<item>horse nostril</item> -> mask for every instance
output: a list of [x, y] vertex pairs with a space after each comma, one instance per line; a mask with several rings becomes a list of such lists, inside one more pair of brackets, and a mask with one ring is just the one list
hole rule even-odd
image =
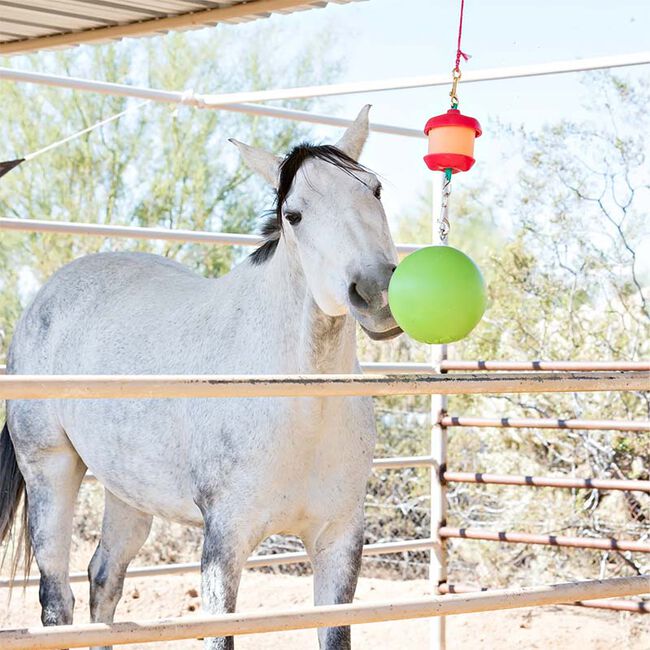
[[397, 267], [395, 265], [391, 265], [390, 270], [391, 275], [393, 274]]
[[349, 285], [348, 293], [351, 304], [355, 307], [359, 309], [368, 309], [370, 305], [368, 300], [363, 296], [358, 284], [354, 282]]

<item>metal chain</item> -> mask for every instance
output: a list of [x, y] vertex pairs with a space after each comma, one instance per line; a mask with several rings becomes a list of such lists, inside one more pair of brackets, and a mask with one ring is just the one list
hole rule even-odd
[[441, 211], [439, 221], [439, 237], [441, 245], [448, 245], [448, 237], [450, 229], [450, 223], [448, 217], [448, 206], [451, 193], [451, 173], [445, 173], [442, 191]]

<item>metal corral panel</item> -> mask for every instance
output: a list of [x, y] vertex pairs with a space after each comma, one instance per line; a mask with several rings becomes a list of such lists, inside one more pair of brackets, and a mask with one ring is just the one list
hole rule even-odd
[[15, 54], [50, 48], [54, 48], [163, 33], [174, 30], [192, 29], [219, 23], [239, 23], [267, 17], [275, 13], [286, 14], [333, 4], [344, 4], [355, 0], [0, 0], [0, 54]]

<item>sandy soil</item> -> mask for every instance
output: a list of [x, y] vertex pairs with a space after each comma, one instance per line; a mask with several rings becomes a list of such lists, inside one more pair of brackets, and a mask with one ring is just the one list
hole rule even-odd
[[[450, 617], [447, 622], [449, 650], [485, 650], [560, 649], [603, 650], [648, 650], [650, 646], [650, 616], [563, 607], [549, 607], [539, 609], [489, 613]], [[200, 611], [197, 574], [156, 578], [137, 578], [127, 580], [124, 597], [118, 609], [117, 620], [139, 620], [173, 616], [189, 616]], [[311, 603], [311, 578], [249, 572], [244, 575], [240, 593], [239, 610], [285, 608]], [[428, 648], [429, 621], [418, 620], [356, 626], [353, 632], [355, 650], [384, 650], [402, 648], [413, 650]], [[426, 581], [397, 581], [361, 578], [356, 600], [361, 602], [412, 598], [430, 594]], [[39, 625], [38, 591], [35, 586], [24, 591], [16, 589], [9, 605], [3, 593], [0, 620], [1, 627], [23, 627]], [[314, 630], [240, 637], [237, 648], [248, 650], [305, 650], [317, 648]], [[140, 645], [122, 646], [136, 649], [181, 650], [199, 649], [203, 646], [198, 640]], [[86, 584], [74, 585], [76, 600], [76, 622], [86, 622], [88, 618], [88, 597]]]

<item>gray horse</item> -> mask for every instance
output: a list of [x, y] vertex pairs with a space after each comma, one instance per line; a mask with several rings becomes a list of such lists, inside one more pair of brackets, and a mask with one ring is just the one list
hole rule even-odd
[[[359, 573], [363, 536], [363, 503], [376, 435], [371, 398], [330, 397], [326, 398], [90, 400], [14, 400], [7, 403], [8, 420], [0, 443], [0, 539], [7, 537], [24, 486], [28, 505], [29, 536], [39, 571], [43, 625], [71, 624], [74, 601], [68, 578], [73, 511], [80, 484], [88, 467], [106, 489], [102, 537], [89, 565], [91, 621], [110, 623], [122, 593], [126, 568], [148, 536], [153, 515], [204, 528], [201, 592], [206, 613], [234, 612], [241, 573], [247, 557], [266, 536], [283, 532], [301, 536], [313, 563], [316, 605], [351, 602]], [[368, 106], [335, 146], [299, 145], [283, 159], [234, 141], [247, 164], [277, 189], [276, 209], [265, 227], [265, 243], [223, 278], [207, 279], [164, 257], [127, 252], [84, 256], [61, 269], [43, 286], [18, 323], [8, 356], [9, 374], [260, 374], [360, 372], [356, 352], [355, 321], [373, 339], [388, 339], [400, 333], [387, 305], [387, 288], [397, 257], [381, 202], [379, 179], [356, 161], [368, 136]], [[331, 650], [351, 647], [349, 627], [319, 630], [320, 648]], [[206, 639], [207, 649], [233, 648], [232, 638]]]

